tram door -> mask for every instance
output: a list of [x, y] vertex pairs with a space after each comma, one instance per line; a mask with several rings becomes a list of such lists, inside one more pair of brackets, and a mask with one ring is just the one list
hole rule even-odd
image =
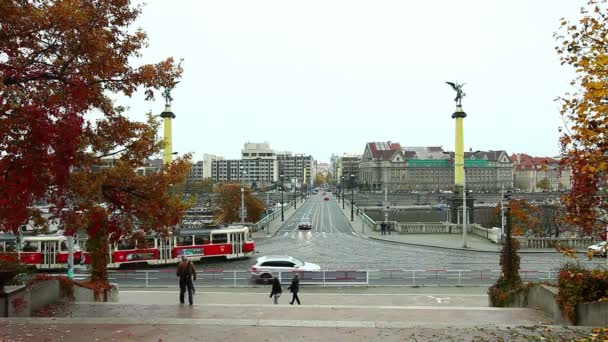
[[57, 263], [57, 258], [59, 250], [59, 241], [55, 240], [51, 240], [49, 241], [40, 241], [41, 244], [42, 262], [41, 268], [54, 268]]
[[159, 244], [158, 246], [160, 254], [160, 262], [163, 263], [169, 263], [172, 258], [172, 251], [175, 246], [175, 239], [174, 237], [170, 237], [164, 238], [161, 237], [157, 239]]
[[236, 232], [238, 233], [234, 233], [230, 234], [231, 243], [232, 247], [232, 252], [235, 256], [237, 258], [242, 257], [243, 255], [244, 239], [244, 233], [242, 232]]

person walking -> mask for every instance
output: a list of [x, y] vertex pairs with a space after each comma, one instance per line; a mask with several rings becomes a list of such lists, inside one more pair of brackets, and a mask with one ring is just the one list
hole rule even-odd
[[385, 235], [386, 224], [387, 223], [383, 222], [381, 224], [381, 235]]
[[292, 298], [290, 304], [293, 305], [294, 301], [297, 301], [298, 305], [301, 305], [301, 303], [298, 296], [299, 288], [299, 278], [297, 274], [295, 274], [289, 287], [288, 288], [292, 293]]
[[273, 300], [275, 305], [278, 304], [278, 301], [282, 293], [282, 287], [280, 281], [278, 277], [274, 277], [272, 283], [272, 287], [271, 291], [270, 296]]
[[179, 279], [180, 292], [179, 299], [181, 304], [184, 304], [184, 295], [187, 289], [188, 293], [189, 304], [192, 306], [193, 304], [193, 295], [194, 291], [193, 280], [196, 280], [196, 270], [193, 263], [189, 261], [185, 255], [183, 255], [182, 260], [178, 265], [176, 274]]

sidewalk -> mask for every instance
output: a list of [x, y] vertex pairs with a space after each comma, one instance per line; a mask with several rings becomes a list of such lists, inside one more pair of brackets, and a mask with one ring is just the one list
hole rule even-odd
[[[436, 247], [446, 249], [464, 250], [471, 251], [500, 253], [502, 245], [496, 244], [489, 240], [470, 233], [467, 236], [467, 248], [463, 248], [463, 239], [462, 234], [400, 234], [393, 231], [391, 234], [381, 235], [381, 232], [372, 230], [369, 226], [364, 224], [360, 217], [354, 213], [354, 220], [350, 222], [351, 211], [350, 206], [346, 205], [343, 212], [355, 232], [360, 236], [372, 239], [411, 245], [429, 247]], [[548, 249], [520, 249], [517, 253], [556, 253], [555, 249], [550, 248]]]
[[484, 288], [472, 289], [468, 288], [430, 289], [395, 288], [387, 291], [343, 288], [326, 292], [304, 286], [300, 294], [303, 305], [288, 305], [289, 293], [284, 292], [279, 305], [272, 305], [268, 294], [270, 288], [232, 291], [217, 289], [200, 289], [195, 296], [195, 306], [177, 304], [178, 291], [121, 291], [119, 303], [88, 303], [68, 304], [44, 311], [43, 317], [0, 319], [0, 341], [216, 341], [233, 340], [256, 341], [398, 341], [489, 340], [537, 340], [542, 337], [548, 340], [570, 340], [588, 335], [591, 328], [554, 326], [542, 312], [532, 309], [508, 309], [487, 307], [487, 296]]

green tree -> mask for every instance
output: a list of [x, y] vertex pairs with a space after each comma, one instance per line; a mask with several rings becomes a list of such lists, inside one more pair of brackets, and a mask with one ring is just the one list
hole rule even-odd
[[328, 172], [325, 177], [325, 181], [326, 183], [331, 184], [335, 181], [334, 180], [333, 176], [331, 172]]
[[537, 182], [537, 188], [542, 190], [545, 191], [551, 190], [551, 184], [548, 178], [545, 177]]
[[316, 185], [320, 185], [325, 183], [325, 178], [321, 172], [317, 172], [315, 176], [314, 184]]

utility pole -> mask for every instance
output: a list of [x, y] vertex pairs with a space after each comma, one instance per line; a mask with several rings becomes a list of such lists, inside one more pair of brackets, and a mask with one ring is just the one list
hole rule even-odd
[[241, 184], [242, 184], [241, 189], [241, 224], [244, 225], [245, 217], [245, 210], [244, 193], [244, 189], [245, 185], [244, 183], [245, 181], [244, 176], [246, 172], [243, 167], [242, 165], [240, 166], [241, 172], [242, 181]]
[[463, 180], [463, 232], [463, 248], [467, 248], [467, 211], [466, 192], [467, 192], [466, 187], [466, 168], [465, 170]]
[[505, 233], [505, 213], [504, 200], [505, 196], [504, 191], [504, 185], [502, 185], [501, 194], [501, 203], [500, 201], [501, 209], [501, 238], [504, 237]]
[[353, 184], [354, 178], [354, 174], [351, 174], [350, 176], [351, 180], [350, 184], [351, 188], [351, 222], [354, 221], [354, 189]]

